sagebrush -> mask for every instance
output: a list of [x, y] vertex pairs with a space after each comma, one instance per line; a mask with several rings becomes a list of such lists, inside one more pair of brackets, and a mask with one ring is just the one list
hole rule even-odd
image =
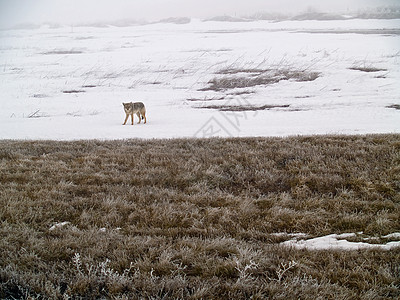
[[58, 142], [52, 141], [0, 141], [0, 235], [0, 299], [93, 299], [97, 298], [126, 299], [267, 299], [395, 299], [400, 297], [400, 250], [326, 251], [295, 250], [280, 245], [287, 237], [275, 233], [304, 233], [315, 237], [331, 233], [362, 232], [373, 237], [400, 231], [400, 134], [358, 136], [324, 136], [275, 138], [139, 140]]

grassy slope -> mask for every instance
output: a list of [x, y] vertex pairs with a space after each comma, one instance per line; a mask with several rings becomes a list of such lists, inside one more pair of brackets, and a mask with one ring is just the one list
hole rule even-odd
[[[278, 232], [301, 232], [316, 236], [332, 233], [363, 232], [370, 235], [383, 235], [400, 230], [400, 135], [374, 135], [370, 136], [334, 136], [278, 138], [152, 140], [51, 142], [41, 141], [0, 141], [0, 235], [0, 298], [12, 297], [23, 298], [28, 295], [60, 298], [64, 295], [93, 298], [99, 296], [115, 297], [230, 298], [266, 297], [277, 298], [383, 299], [400, 297], [400, 249], [385, 252], [373, 250], [352, 252], [295, 250], [281, 247], [277, 244], [287, 238], [271, 234]], [[51, 225], [67, 220], [70, 225], [50, 232]]]

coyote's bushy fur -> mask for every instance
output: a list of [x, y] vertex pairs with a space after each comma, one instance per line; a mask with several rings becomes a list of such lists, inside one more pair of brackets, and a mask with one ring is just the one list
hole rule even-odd
[[141, 102], [131, 102], [127, 103], [123, 103], [124, 108], [126, 115], [125, 121], [124, 121], [123, 125], [125, 125], [130, 115], [132, 120], [132, 126], [134, 123], [134, 116], [132, 115], [136, 114], [137, 115], [139, 119], [139, 124], [141, 121], [141, 119], [144, 119], [144, 123], [146, 123], [147, 119], [146, 118], [146, 110], [144, 104]]

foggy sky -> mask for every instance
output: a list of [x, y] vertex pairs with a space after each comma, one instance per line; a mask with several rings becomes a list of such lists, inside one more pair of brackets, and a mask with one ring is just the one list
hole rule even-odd
[[13, 26], [20, 23], [38, 23], [49, 22], [65, 24], [88, 23], [102, 21], [113, 21], [127, 19], [152, 21], [170, 17], [206, 18], [221, 15], [233, 15], [240, 16], [249, 15], [259, 12], [299, 13], [305, 11], [311, 7], [318, 11], [327, 12], [343, 12], [388, 5], [399, 5], [399, 0], [0, 0], [0, 27]]

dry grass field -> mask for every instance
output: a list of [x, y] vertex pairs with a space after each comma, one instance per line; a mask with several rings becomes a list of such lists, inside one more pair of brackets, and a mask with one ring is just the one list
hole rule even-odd
[[[290, 237], [276, 233], [305, 233], [311, 238], [333, 233], [362, 232], [368, 236], [377, 237], [400, 231], [400, 135], [370, 135], [366, 136], [326, 136], [279, 138], [199, 139], [98, 141], [57, 142], [53, 141], [0, 141], [0, 299], [282, 299], [400, 299], [400, 248], [384, 251], [375, 249], [352, 251], [327, 250], [323, 251], [300, 250], [279, 245]], [[376, 243], [388, 242], [377, 238]]]

